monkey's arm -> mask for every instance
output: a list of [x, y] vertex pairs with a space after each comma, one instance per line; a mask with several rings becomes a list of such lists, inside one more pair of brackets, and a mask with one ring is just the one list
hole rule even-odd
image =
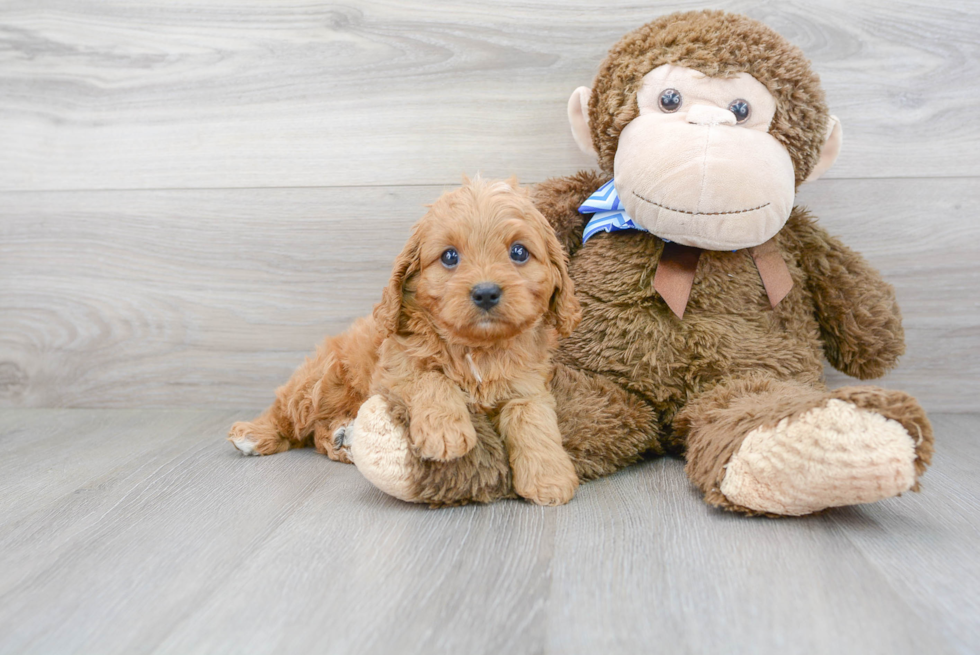
[[837, 369], [859, 379], [877, 378], [895, 366], [899, 357], [905, 352], [904, 333], [894, 290], [866, 260], [816, 224], [804, 210], [795, 207], [787, 226], [792, 237], [799, 261], [806, 274], [808, 291], [812, 294], [828, 361]]
[[596, 171], [581, 171], [571, 176], [549, 179], [534, 186], [531, 192], [532, 200], [553, 227], [560, 242], [570, 257], [582, 244], [582, 235], [587, 216], [578, 212], [578, 207], [608, 180]]

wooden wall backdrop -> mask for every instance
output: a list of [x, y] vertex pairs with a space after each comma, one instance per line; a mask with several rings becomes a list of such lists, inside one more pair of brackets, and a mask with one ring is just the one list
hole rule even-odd
[[912, 390], [932, 411], [976, 411], [980, 405], [980, 219], [980, 3], [970, 1], [662, 2], [540, 0], [516, 2], [358, 1], [339, 3], [262, 0], [6, 0], [0, 7], [0, 406], [77, 407], [261, 406], [323, 334], [338, 331], [373, 305], [410, 225], [432, 199], [467, 172], [537, 181], [591, 165], [574, 145], [564, 119], [566, 98], [575, 86], [589, 84], [605, 51], [625, 32], [665, 12], [713, 6], [760, 18], [804, 49], [821, 75], [832, 107], [845, 126], [845, 148], [834, 170], [799, 194], [829, 229], [863, 252], [896, 285], [904, 312], [910, 352], [884, 384]]

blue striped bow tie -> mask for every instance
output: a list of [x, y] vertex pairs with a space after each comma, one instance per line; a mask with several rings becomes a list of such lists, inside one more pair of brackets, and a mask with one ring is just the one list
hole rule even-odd
[[644, 228], [635, 224], [623, 208], [619, 195], [614, 185], [614, 180], [610, 180], [597, 190], [578, 208], [578, 212], [584, 214], [594, 214], [583, 230], [583, 244], [593, 235], [599, 232], [607, 232], [630, 229], [644, 231], [648, 231]]

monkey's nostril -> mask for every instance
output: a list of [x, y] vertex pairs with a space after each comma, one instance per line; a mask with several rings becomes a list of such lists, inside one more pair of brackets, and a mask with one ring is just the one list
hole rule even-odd
[[487, 312], [499, 303], [502, 291], [499, 285], [492, 283], [479, 283], [471, 288], [471, 298], [474, 304]]

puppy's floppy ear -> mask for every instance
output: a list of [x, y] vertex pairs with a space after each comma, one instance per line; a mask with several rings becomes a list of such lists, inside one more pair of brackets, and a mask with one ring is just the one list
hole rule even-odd
[[397, 331], [402, 307], [404, 282], [412, 275], [420, 271], [420, 230], [417, 224], [413, 229], [409, 239], [402, 251], [395, 261], [389, 282], [382, 294], [382, 300], [374, 307], [373, 316], [380, 332], [386, 339]]
[[565, 337], [569, 336], [578, 324], [581, 318], [581, 309], [580, 304], [575, 294], [574, 284], [568, 274], [566, 256], [565, 252], [559, 243], [553, 229], [544, 217], [540, 216], [541, 229], [547, 245], [548, 255], [553, 271], [555, 282], [555, 287], [549, 305], [549, 317], [553, 322], [560, 336]]

